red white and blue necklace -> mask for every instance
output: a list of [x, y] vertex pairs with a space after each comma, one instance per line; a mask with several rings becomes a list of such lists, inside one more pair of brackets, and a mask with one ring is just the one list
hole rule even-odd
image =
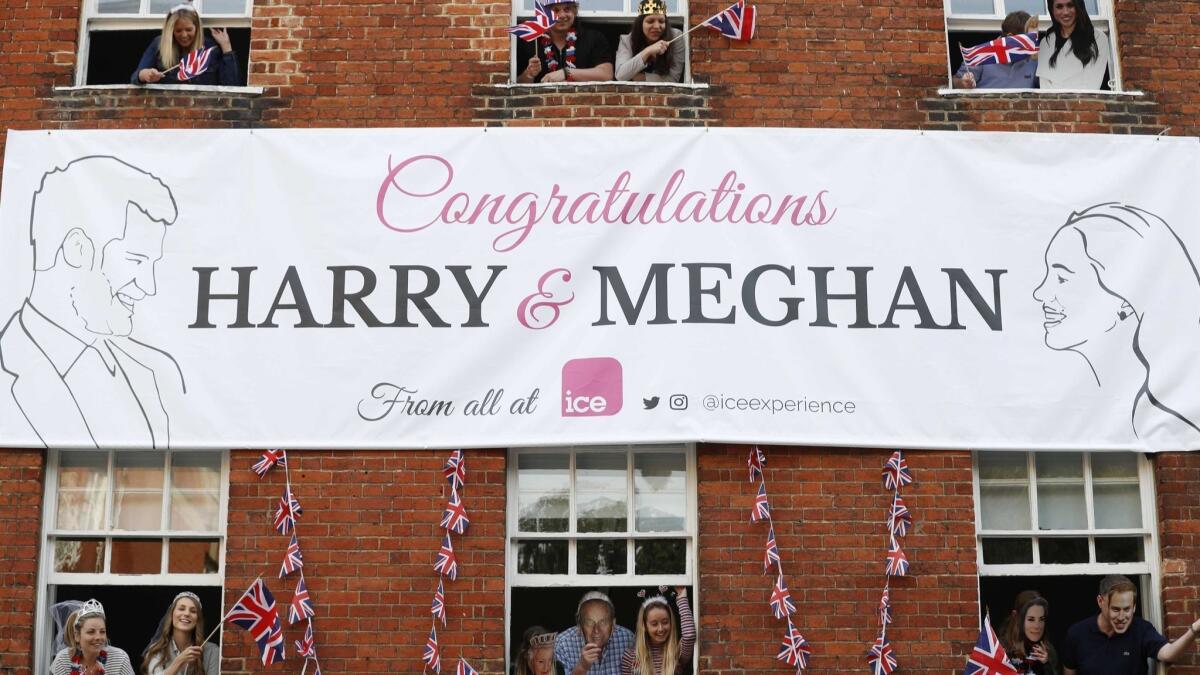
[[85, 668], [82, 662], [82, 651], [77, 649], [72, 658], [71, 675], [103, 675], [108, 655], [106, 650], [101, 650], [97, 660], [95, 670], [89, 670]]
[[[577, 35], [575, 31], [571, 29], [566, 36], [565, 47], [562, 52], [563, 59], [568, 69], [572, 69], [577, 68], [575, 64]], [[554, 58], [554, 44], [552, 39], [548, 35], [543, 35], [539, 40], [543, 48], [543, 52], [547, 65], [548, 72], [554, 72], [560, 68], [558, 60]]]

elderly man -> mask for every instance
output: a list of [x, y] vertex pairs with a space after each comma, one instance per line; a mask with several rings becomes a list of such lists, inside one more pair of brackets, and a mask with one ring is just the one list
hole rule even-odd
[[169, 420], [162, 397], [183, 391], [182, 373], [170, 354], [131, 338], [136, 303], [156, 293], [155, 265], [162, 255], [166, 229], [178, 216], [172, 191], [159, 178], [111, 156], [83, 157], [46, 173], [33, 197], [30, 233], [34, 256], [34, 279], [28, 298], [0, 331], [0, 428], [15, 429], [26, 422], [46, 446], [168, 447]]
[[615, 608], [607, 595], [598, 591], [590, 591], [581, 598], [576, 615], [576, 626], [559, 633], [555, 641], [555, 657], [571, 675], [620, 675], [620, 664], [623, 653], [633, 645], [634, 636], [630, 630], [615, 624]]
[[1194, 621], [1180, 638], [1170, 642], [1148, 622], [1134, 615], [1136, 604], [1136, 588], [1128, 578], [1120, 575], [1109, 575], [1101, 580], [1097, 600], [1100, 611], [1098, 616], [1085, 619], [1071, 626], [1067, 634], [1061, 654], [1065, 675], [1147, 675], [1147, 658], [1170, 664], [1180, 658], [1195, 639], [1200, 627], [1200, 620]]
[[[613, 79], [612, 55], [603, 34], [578, 25], [578, 2], [557, 2], [551, 1], [547, 6], [556, 22], [546, 34], [533, 43], [521, 42], [518, 52], [518, 66], [525, 65], [518, 75], [517, 81], [521, 83], [543, 82], [548, 83], [582, 81], [608, 81]], [[531, 48], [536, 48], [536, 52], [530, 52]]]

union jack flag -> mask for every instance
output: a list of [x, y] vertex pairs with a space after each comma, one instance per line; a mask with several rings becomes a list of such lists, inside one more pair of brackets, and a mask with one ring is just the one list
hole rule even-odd
[[912, 516], [899, 492], [895, 492], [894, 499], [891, 509], [890, 524], [892, 534], [901, 537], [905, 537], [912, 524]]
[[787, 632], [776, 659], [796, 667], [798, 671], [807, 667], [808, 658], [811, 653], [811, 649], [805, 639], [795, 627], [789, 619]]
[[890, 536], [885, 567], [885, 574], [889, 576], [906, 576], [909, 566], [909, 562], [905, 554], [894, 536]]
[[296, 647], [297, 655], [306, 659], [316, 657], [316, 651], [315, 642], [313, 634], [312, 622], [308, 621], [303, 640], [299, 640], [293, 641]]
[[885, 626], [893, 621], [893, 613], [890, 605], [889, 588], [884, 588], [878, 608], [881, 625]]
[[265, 476], [268, 471], [275, 466], [286, 466], [286, 450], [281, 449], [277, 450], [267, 450], [263, 452], [261, 459], [252, 466], [252, 471], [261, 478]]
[[235, 625], [248, 631], [259, 647], [263, 664], [268, 665], [283, 658], [283, 640], [279, 616], [273, 596], [260, 578], [254, 581], [229, 612], [226, 620]]
[[782, 575], [779, 575], [770, 598], [770, 606], [776, 619], [788, 617], [792, 613], [797, 610], [790, 596], [790, 592]]
[[765, 488], [765, 483], [760, 483], [759, 489], [755, 499], [750, 519], [751, 522], [757, 522], [761, 519], [770, 519], [770, 508]]
[[535, 9], [534, 18], [507, 29], [509, 33], [525, 41], [533, 41], [548, 31], [556, 22], [544, 4], [539, 0], [535, 0]]
[[446, 609], [444, 593], [443, 580], [439, 576], [439, 583], [434, 597], [432, 602], [431, 611], [433, 617], [440, 618], [444, 627], [446, 624]]
[[964, 675], [1017, 675], [1017, 671], [1009, 664], [1007, 655], [992, 628], [989, 616], [985, 616], [981, 632], [964, 670]]
[[902, 487], [911, 484], [913, 480], [906, 461], [904, 458], [902, 451], [896, 450], [891, 456], [886, 463], [882, 473], [883, 483], [885, 488], [891, 490], [898, 490]]
[[780, 560], [780, 556], [775, 537], [773, 527], [770, 527], [768, 538], [766, 545], [764, 560], [764, 574], [770, 569], [773, 563], [777, 565]]
[[297, 540], [296, 534], [293, 532], [281, 566], [279, 577], [282, 578], [291, 573], [303, 567], [303, 557]]
[[289, 608], [289, 624], [294, 624], [303, 619], [311, 617], [315, 615], [315, 610], [310, 596], [307, 590], [305, 579], [302, 573], [301, 574], [291, 601]]
[[443, 471], [453, 490], [459, 490], [465, 485], [466, 471], [465, 457], [462, 449], [457, 449], [452, 451], [445, 463]]
[[1027, 59], [1038, 53], [1037, 32], [1002, 36], [981, 44], [965, 48], [960, 45], [960, 49], [965, 63], [969, 66], [977, 66], [987, 64], [1007, 64]]
[[436, 628], [433, 627], [430, 634], [424, 649], [422, 661], [430, 668], [436, 672], [440, 673], [441, 669], [440, 658], [440, 652], [437, 640], [436, 632]]
[[763, 469], [766, 462], [766, 457], [759, 447], [756, 446], [750, 450], [747, 462], [749, 473], [749, 482], [752, 483], [763, 478]]
[[460, 658], [460, 660], [456, 669], [456, 675], [479, 675], [479, 672], [464, 660]]
[[449, 534], [447, 533], [444, 538], [441, 548], [438, 553], [435, 560], [434, 569], [441, 574], [447, 576], [452, 580], [457, 579], [457, 564]]
[[295, 496], [290, 489], [290, 485], [285, 488], [284, 495], [280, 498], [278, 508], [275, 515], [274, 526], [279, 533], [285, 535], [290, 533], [294, 527], [295, 521], [302, 515], [303, 510]]
[[469, 520], [464, 506], [459, 496], [457, 489], [452, 488], [451, 498], [445, 510], [440, 525], [448, 530], [459, 534], [463, 534], [469, 525]]
[[748, 41], [752, 39], [755, 31], [756, 15], [755, 6], [747, 4], [744, 0], [739, 0], [731, 6], [705, 21], [702, 25], [708, 27], [733, 40]]
[[868, 653], [868, 663], [872, 670], [873, 675], [889, 675], [897, 669], [898, 663], [890, 643], [882, 634], [875, 642]]
[[183, 57], [180, 63], [177, 79], [182, 82], [196, 77], [205, 72], [208, 68], [211, 56], [216, 47], [210, 47], [205, 49], [193, 51]]

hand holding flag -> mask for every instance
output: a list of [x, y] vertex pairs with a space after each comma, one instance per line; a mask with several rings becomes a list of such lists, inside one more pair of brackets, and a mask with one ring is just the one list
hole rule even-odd
[[527, 42], [535, 40], [547, 32], [556, 22], [544, 4], [539, 0], [535, 0], [535, 7], [534, 18], [507, 29], [509, 33]]

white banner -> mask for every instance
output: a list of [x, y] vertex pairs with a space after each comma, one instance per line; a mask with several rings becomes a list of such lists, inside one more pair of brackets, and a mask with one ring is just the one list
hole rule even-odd
[[0, 442], [3, 446], [389, 448], [716, 441], [916, 448], [1200, 449], [1200, 283], [1193, 255], [1200, 250], [1200, 147], [1195, 139], [1104, 136], [741, 129], [553, 130], [406, 129], [356, 130], [9, 132], [0, 199]]

